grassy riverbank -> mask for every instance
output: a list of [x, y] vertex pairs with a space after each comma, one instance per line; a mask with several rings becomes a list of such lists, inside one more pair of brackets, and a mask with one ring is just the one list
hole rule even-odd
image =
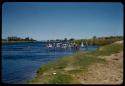
[[100, 48], [95, 51], [87, 52], [78, 52], [73, 54], [69, 56], [64, 57], [55, 61], [51, 62], [48, 64], [44, 65], [40, 68], [39, 69], [37, 72], [37, 76], [32, 80], [27, 82], [30, 84], [78, 84], [82, 83], [78, 78], [78, 76], [84, 73], [87, 73], [88, 71], [88, 67], [91, 65], [93, 65], [97, 63], [106, 65], [107, 63], [106, 59], [102, 58], [100, 58], [98, 57], [108, 56], [112, 54], [119, 53], [121, 51], [123, 51], [123, 44], [121, 43], [115, 43], [107, 45], [106, 45]]

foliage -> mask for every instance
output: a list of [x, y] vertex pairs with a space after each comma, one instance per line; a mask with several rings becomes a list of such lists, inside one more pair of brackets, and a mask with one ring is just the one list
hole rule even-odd
[[49, 84], [64, 84], [71, 83], [72, 79], [72, 77], [71, 76], [67, 74], [57, 73], [57, 74], [53, 76], [55, 77], [51, 77], [53, 78], [49, 80], [48, 83]]
[[10, 37], [6, 38], [8, 39], [3, 39], [10, 42], [13, 41], [36, 41], [32, 38], [26, 37], [27, 38], [22, 38], [14, 36]]
[[102, 37], [98, 37], [98, 38], [95, 36], [94, 35], [92, 39], [84, 39], [76, 40], [74, 41], [78, 44], [81, 44], [82, 41], [85, 46], [86, 42], [87, 42], [88, 45], [99, 45], [100, 46], [110, 44], [116, 41], [118, 41], [123, 40], [123, 36], [116, 36]]

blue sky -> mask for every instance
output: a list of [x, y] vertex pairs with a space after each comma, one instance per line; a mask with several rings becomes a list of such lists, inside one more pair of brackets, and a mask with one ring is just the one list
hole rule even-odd
[[106, 3], [106, 2], [101, 3], [97, 2], [92, 3], [82, 2], [7, 2], [2, 5], [2, 38], [5, 38], [9, 36], [27, 37], [31, 37], [37, 40], [42, 40], [57, 39], [72, 38], [78, 39], [85, 38], [90, 38], [94, 36], [100, 37], [103, 36], [119, 35], [123, 35], [123, 7], [122, 3], [116, 3], [111, 2]]

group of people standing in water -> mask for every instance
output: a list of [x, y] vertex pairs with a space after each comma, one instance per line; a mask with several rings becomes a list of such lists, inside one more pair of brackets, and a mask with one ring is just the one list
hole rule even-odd
[[83, 45], [80, 46], [79, 44], [75, 43], [48, 43], [47, 46], [47, 48], [50, 48], [48, 49], [53, 48], [69, 48], [78, 49]]

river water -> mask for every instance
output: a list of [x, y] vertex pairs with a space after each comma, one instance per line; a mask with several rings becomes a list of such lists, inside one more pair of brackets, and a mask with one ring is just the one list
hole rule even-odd
[[88, 49], [84, 48], [80, 48], [80, 50], [70, 49], [64, 49], [48, 50], [46, 47], [46, 43], [38, 42], [34, 42], [36, 43], [18, 43], [8, 44], [6, 43], [2, 44], [2, 81], [3, 83], [16, 84], [24, 84], [29, 80], [33, 79], [36, 75], [36, 72], [42, 65], [47, 63], [58, 58], [60, 58], [64, 56], [69, 55], [75, 52], [81, 51], [87, 51], [94, 50], [99, 47], [97, 46], [88, 46]]

